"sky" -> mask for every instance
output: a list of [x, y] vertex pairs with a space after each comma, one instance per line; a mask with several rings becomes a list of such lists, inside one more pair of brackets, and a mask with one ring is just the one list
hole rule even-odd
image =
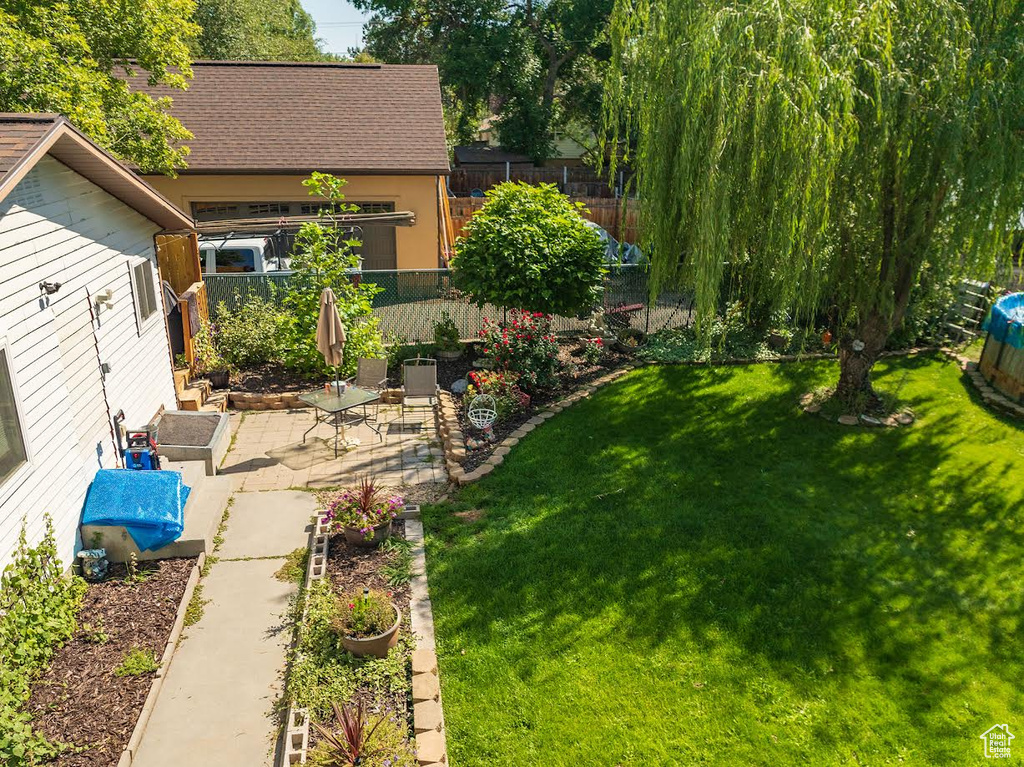
[[316, 36], [324, 40], [324, 50], [332, 53], [345, 54], [349, 48], [362, 46], [362, 23], [367, 17], [345, 0], [302, 0], [302, 5], [313, 18], [317, 27]]

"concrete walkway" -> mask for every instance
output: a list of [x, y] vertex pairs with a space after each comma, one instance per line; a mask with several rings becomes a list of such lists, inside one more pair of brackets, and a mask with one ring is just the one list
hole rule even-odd
[[282, 691], [289, 635], [286, 625], [289, 600], [297, 586], [274, 578], [288, 553], [307, 544], [316, 502], [310, 493], [288, 491], [236, 494], [218, 560], [202, 580], [205, 608], [202, 620], [187, 629], [177, 649], [133, 764], [137, 767], [255, 767], [273, 764], [277, 728], [272, 709]]

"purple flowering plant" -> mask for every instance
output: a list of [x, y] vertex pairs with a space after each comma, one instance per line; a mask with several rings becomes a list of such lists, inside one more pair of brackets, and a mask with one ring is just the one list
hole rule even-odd
[[381, 525], [394, 519], [404, 507], [404, 500], [401, 496], [387, 493], [378, 485], [372, 477], [364, 477], [358, 485], [342, 491], [328, 503], [323, 518], [332, 534], [347, 528], [356, 528], [367, 538], [372, 536], [374, 527]]

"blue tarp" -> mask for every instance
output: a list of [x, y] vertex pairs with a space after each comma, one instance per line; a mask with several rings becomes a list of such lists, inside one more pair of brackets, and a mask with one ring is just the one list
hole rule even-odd
[[1003, 343], [1007, 343], [1011, 346], [1018, 349], [1024, 348], [1024, 293], [1015, 293], [1003, 297], [996, 302], [990, 310], [982, 327], [997, 341]]
[[140, 550], [155, 550], [174, 541], [181, 535], [184, 525], [184, 507], [191, 489], [183, 484], [181, 472], [165, 470], [144, 471], [124, 469], [101, 469], [97, 473], [87, 494], [81, 524], [125, 527]]

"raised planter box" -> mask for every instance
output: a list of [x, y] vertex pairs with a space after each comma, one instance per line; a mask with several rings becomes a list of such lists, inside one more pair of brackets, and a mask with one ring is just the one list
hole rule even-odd
[[229, 448], [231, 439], [229, 417], [224, 413], [180, 411], [166, 411], [156, 421], [158, 450], [161, 456], [171, 461], [203, 461], [208, 476], [214, 476]]

